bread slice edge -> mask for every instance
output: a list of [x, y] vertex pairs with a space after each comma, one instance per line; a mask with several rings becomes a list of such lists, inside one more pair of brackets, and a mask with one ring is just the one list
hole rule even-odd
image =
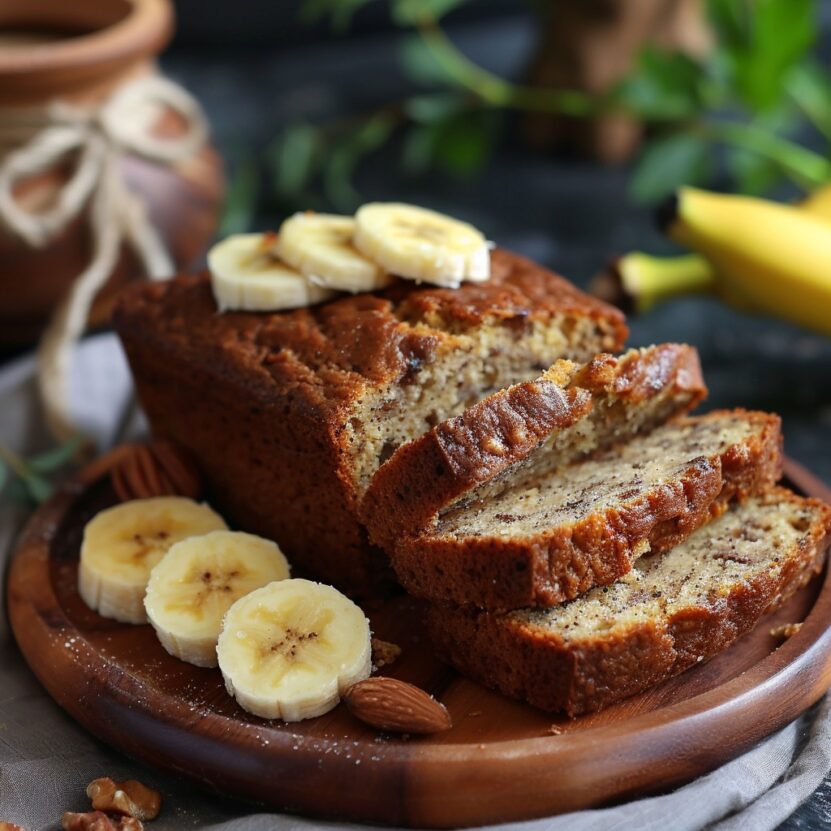
[[[646, 620], [610, 637], [571, 642], [523, 619], [523, 613], [497, 614], [436, 605], [427, 607], [425, 614], [428, 631], [438, 654], [468, 676], [507, 695], [551, 712], [563, 711], [572, 716], [600, 709], [644, 690], [716, 655], [755, 626], [761, 617], [779, 607], [821, 570], [831, 538], [831, 507], [818, 500], [801, 497], [781, 487], [771, 488], [756, 499], [774, 510], [793, 505], [810, 512], [812, 520], [779, 569], [733, 587], [727, 596], [714, 596], [706, 602], [675, 611], [671, 617]], [[716, 524], [699, 529], [698, 534], [708, 535]], [[733, 511], [751, 510], [749, 505], [732, 507]]]

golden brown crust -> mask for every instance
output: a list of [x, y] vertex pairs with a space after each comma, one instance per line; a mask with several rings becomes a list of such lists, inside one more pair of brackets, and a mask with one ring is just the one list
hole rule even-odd
[[465, 410], [461, 415], [442, 423], [423, 436], [399, 448], [377, 472], [362, 502], [360, 516], [367, 528], [373, 543], [391, 551], [402, 536], [427, 526], [439, 510], [481, 483], [490, 480], [526, 457], [555, 429], [570, 426], [591, 409], [591, 396], [586, 389], [566, 389], [544, 378], [514, 385]]
[[[428, 532], [409, 537], [401, 537], [390, 554], [397, 577], [410, 594], [436, 602], [475, 606], [482, 609], [507, 610], [533, 606], [551, 606], [573, 598], [594, 586], [612, 583], [630, 570], [635, 559], [646, 550], [665, 551], [682, 541], [709, 519], [723, 512], [732, 499], [742, 499], [771, 485], [781, 476], [782, 440], [778, 416], [736, 410], [731, 412], [753, 421], [757, 430], [746, 440], [717, 455], [699, 457], [671, 483], [643, 492], [624, 506], [589, 515], [578, 521], [531, 535], [509, 536], [454, 536]], [[721, 410], [696, 418], [701, 421], [725, 416]]]
[[[359, 509], [372, 541], [392, 554], [398, 542], [434, 526], [439, 513], [460, 497], [526, 459], [554, 433], [571, 426], [591, 413], [599, 399], [623, 412], [632, 412], [661, 393], [669, 399], [660, 414], [661, 421], [694, 408], [707, 395], [696, 349], [682, 344], [664, 344], [641, 350], [633, 350], [618, 358], [602, 353], [581, 367], [569, 361], [559, 361], [539, 378], [504, 389], [431, 429], [427, 434], [400, 447], [376, 473]], [[611, 443], [616, 439], [610, 425], [593, 450]], [[657, 426], [653, 419], [646, 427]]]
[[807, 500], [781, 488], [773, 488], [766, 497], [774, 501], [789, 501], [811, 509], [816, 515], [801, 544], [787, 552], [784, 566], [774, 577], [768, 572], [749, 581], [737, 581], [726, 596], [716, 593], [709, 601], [678, 609], [668, 617], [651, 619], [612, 635], [598, 635], [592, 640], [569, 643], [554, 633], [505, 616], [453, 607], [430, 606], [426, 612], [428, 630], [440, 654], [464, 674], [506, 694], [548, 711], [566, 711], [570, 716], [597, 710], [645, 689], [715, 655], [753, 627], [761, 616], [775, 609], [820, 571], [831, 536], [831, 508], [817, 500]]
[[566, 326], [586, 317], [596, 324], [595, 331], [610, 349], [619, 349], [627, 335], [622, 313], [584, 294], [557, 275], [507, 251], [497, 250], [492, 253], [493, 280], [480, 285], [466, 284], [457, 290], [426, 288], [402, 281], [383, 292], [344, 297], [316, 307], [278, 314], [217, 313], [206, 274], [181, 276], [170, 282], [132, 287], [121, 296], [113, 320], [127, 352], [142, 403], [155, 435], [178, 441], [198, 458], [217, 505], [238, 525], [278, 540], [294, 563], [354, 594], [369, 594], [379, 579], [389, 577], [385, 558], [370, 546], [356, 516], [355, 482], [351, 474], [345, 426], [351, 404], [382, 385], [417, 383], [420, 369], [454, 348], [454, 332], [473, 332], [486, 321], [521, 333], [531, 322], [562, 318]]

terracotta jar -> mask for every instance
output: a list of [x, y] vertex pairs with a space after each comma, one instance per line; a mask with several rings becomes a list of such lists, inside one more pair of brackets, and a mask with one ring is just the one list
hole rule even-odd
[[[86, 107], [98, 105], [126, 82], [156, 71], [155, 58], [173, 34], [173, 13], [169, 0], [4, 0], [0, 5], [0, 139], [13, 114], [28, 108], [42, 108], [56, 100]], [[121, 169], [129, 188], [145, 203], [150, 221], [160, 232], [177, 267], [186, 267], [200, 256], [216, 230], [223, 189], [222, 167], [216, 152], [207, 145], [195, 155], [172, 165], [160, 164], [135, 155], [124, 156]], [[88, 265], [92, 254], [89, 224], [84, 211], [44, 248], [33, 248], [0, 226], [0, 350], [33, 341], [76, 276]], [[31, 210], [51, 204], [59, 187], [68, 180], [72, 162], [68, 161], [20, 183], [14, 193], [20, 204]], [[120, 260], [92, 309], [92, 325], [107, 321], [111, 300], [118, 287], [143, 273], [137, 258], [123, 245]], [[182, 121], [170, 110], [152, 128], [156, 135], [173, 135], [182, 130]], [[0, 145], [0, 161], [15, 145], [7, 140]]]

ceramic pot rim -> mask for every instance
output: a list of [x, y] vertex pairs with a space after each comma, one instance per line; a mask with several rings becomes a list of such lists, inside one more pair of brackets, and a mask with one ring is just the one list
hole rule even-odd
[[[173, 29], [173, 12], [169, 0], [127, 0], [128, 12], [120, 19], [99, 29], [29, 49], [0, 50], [0, 78], [33, 81], [39, 76], [54, 75], [56, 82], [60, 73], [67, 71], [94, 72], [97, 67], [106, 67], [109, 71], [118, 66], [125, 66], [158, 53], [170, 39]], [[119, 6], [124, 6], [124, 0], [119, 0]]]

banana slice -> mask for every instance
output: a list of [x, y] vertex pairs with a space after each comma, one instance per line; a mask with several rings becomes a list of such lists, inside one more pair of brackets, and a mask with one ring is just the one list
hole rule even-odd
[[123, 622], [140, 624], [147, 621], [143, 600], [151, 570], [173, 545], [183, 539], [227, 527], [221, 517], [207, 506], [186, 498], [169, 496], [130, 501], [98, 513], [85, 527], [81, 549], [78, 577], [79, 594], [86, 604], [102, 616]]
[[341, 693], [353, 684], [369, 676], [371, 669], [370, 625], [360, 608], [333, 587], [301, 579], [291, 579], [272, 583], [238, 600], [227, 613], [217, 647], [218, 661], [228, 691], [245, 710], [262, 717], [296, 721], [321, 715], [337, 705]]
[[308, 211], [298, 213], [284, 221], [280, 229], [277, 244], [277, 253], [283, 261], [301, 272], [315, 285], [355, 293], [370, 291], [386, 287], [392, 279], [376, 264], [358, 252], [352, 243], [356, 220], [350, 217], [322, 214]]
[[399, 276], [444, 287], [456, 288], [464, 281], [482, 282], [490, 278], [490, 257], [488, 244], [482, 234], [471, 225], [427, 209], [399, 203], [371, 203], [360, 207], [355, 217], [354, 245], [361, 253], [379, 263], [386, 271]]
[[312, 283], [304, 276], [280, 261], [274, 251], [276, 235], [251, 233], [230, 236], [210, 249], [207, 257], [213, 293], [220, 311], [235, 310], [270, 311], [298, 308], [316, 304], [335, 296], [334, 292]]
[[203, 667], [217, 666], [216, 647], [224, 615], [234, 602], [257, 588], [289, 577], [289, 564], [275, 542], [250, 534], [219, 529], [203, 536], [189, 538], [175, 544], [151, 571], [144, 602], [147, 616], [164, 648], [172, 655], [184, 661]]

